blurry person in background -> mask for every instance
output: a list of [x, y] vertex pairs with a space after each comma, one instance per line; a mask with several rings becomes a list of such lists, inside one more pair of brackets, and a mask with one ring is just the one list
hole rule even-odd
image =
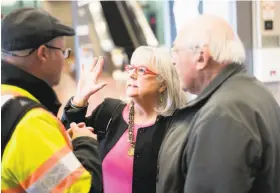
[[101, 164], [99, 160], [98, 143], [94, 134], [82, 124], [78, 125], [73, 123], [70, 130], [72, 141], [58, 118], [56, 117], [60, 104], [52, 87], [59, 83], [64, 61], [70, 54], [71, 49], [65, 48], [64, 36], [74, 36], [75, 32], [72, 28], [64, 25], [57, 19], [43, 10], [31, 8], [24, 8], [13, 11], [2, 20], [1, 27], [1, 98], [2, 102], [1, 113], [1, 146], [2, 150], [1, 175], [1, 192], [70, 192], [74, 193], [81, 192], [101, 192], [102, 182]]
[[85, 117], [88, 105], [88, 100], [90, 96], [103, 87], [106, 83], [99, 83], [98, 78], [102, 70], [103, 62], [102, 58], [95, 58], [93, 66], [88, 70], [83, 68], [78, 85], [76, 94], [65, 107], [63, 122], [67, 125], [72, 122], [85, 122], [88, 126], [93, 127], [100, 140], [100, 151], [102, 162], [104, 193], [156, 193], [156, 187], [157, 163], [158, 152], [168, 124], [171, 116], [175, 110], [185, 104], [186, 100], [184, 93], [180, 91], [179, 80], [175, 69], [171, 62], [170, 53], [167, 49], [142, 46], [136, 49], [133, 53], [130, 64], [125, 69], [128, 74], [126, 93], [129, 102], [108, 98], [95, 109], [89, 117]]
[[275, 193], [280, 193], [280, 109], [275, 99], [265, 86], [254, 77], [248, 75], [244, 67], [245, 55], [243, 44], [227, 22], [220, 17], [209, 15], [201, 15], [187, 23], [178, 33], [172, 51], [172, 58], [180, 79], [182, 90], [198, 95], [196, 99], [174, 113], [159, 154], [159, 169], [157, 185], [157, 193], [163, 193]]

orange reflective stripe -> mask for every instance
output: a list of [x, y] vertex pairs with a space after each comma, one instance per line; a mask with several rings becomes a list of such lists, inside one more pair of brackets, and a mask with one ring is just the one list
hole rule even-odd
[[7, 189], [1, 190], [1, 193], [25, 193], [25, 191], [20, 185], [17, 187]]
[[73, 172], [67, 177], [62, 181], [51, 191], [52, 193], [63, 192], [73, 184], [86, 170], [85, 170], [82, 165], [81, 167], [77, 169], [77, 170]]
[[64, 148], [57, 152], [50, 158], [38, 168], [35, 172], [30, 175], [27, 179], [20, 183], [21, 185], [24, 189], [28, 189], [28, 187], [29, 187], [34, 183], [42, 176], [46, 173], [47, 173], [49, 169], [53, 167], [60, 159], [70, 152], [71, 152], [71, 150], [68, 146], [64, 147]]
[[22, 94], [18, 92], [11, 90], [4, 90], [6, 91], [1, 90], [1, 95], [7, 95], [7, 94], [15, 96], [21, 96]]
[[79, 168], [81, 167], [81, 163], [79, 161], [73, 153], [74, 152], [70, 152], [59, 160], [53, 167], [49, 169], [47, 173], [46, 173], [30, 186], [26, 190], [26, 192], [30, 193], [47, 192], [51, 192], [59, 183], [65, 179], [75, 171]]

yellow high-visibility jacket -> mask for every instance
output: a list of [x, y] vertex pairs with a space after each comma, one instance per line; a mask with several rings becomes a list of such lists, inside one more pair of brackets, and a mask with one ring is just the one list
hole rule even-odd
[[[1, 192], [5, 193], [16, 192], [41, 193], [46, 192], [60, 192], [83, 193], [89, 192], [92, 178], [89, 172], [84, 168], [76, 157], [73, 152], [71, 141], [62, 123], [53, 114], [42, 108], [35, 108], [26, 113], [18, 123], [4, 151], [1, 166]], [[3, 96], [8, 94], [25, 96], [38, 102], [40, 102], [27, 91], [15, 86], [7, 85], [1, 85], [1, 95]]]

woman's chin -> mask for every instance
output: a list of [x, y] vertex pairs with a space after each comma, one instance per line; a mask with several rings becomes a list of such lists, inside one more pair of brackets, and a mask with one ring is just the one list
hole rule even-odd
[[137, 94], [139, 93], [127, 91], [126, 94], [127, 97], [133, 98], [139, 95]]

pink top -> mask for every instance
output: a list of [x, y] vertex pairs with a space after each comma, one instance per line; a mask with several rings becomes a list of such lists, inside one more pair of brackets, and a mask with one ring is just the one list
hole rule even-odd
[[[133, 167], [133, 163], [134, 157], [128, 155], [128, 151], [130, 144], [128, 141], [128, 128], [115, 145], [105, 157], [102, 163], [104, 189], [104, 193], [132, 193], [132, 187]], [[123, 119], [128, 123], [129, 106], [127, 104], [123, 111]], [[153, 124], [147, 125], [134, 125], [134, 141], [136, 138], [138, 129], [141, 127], [147, 127]]]

